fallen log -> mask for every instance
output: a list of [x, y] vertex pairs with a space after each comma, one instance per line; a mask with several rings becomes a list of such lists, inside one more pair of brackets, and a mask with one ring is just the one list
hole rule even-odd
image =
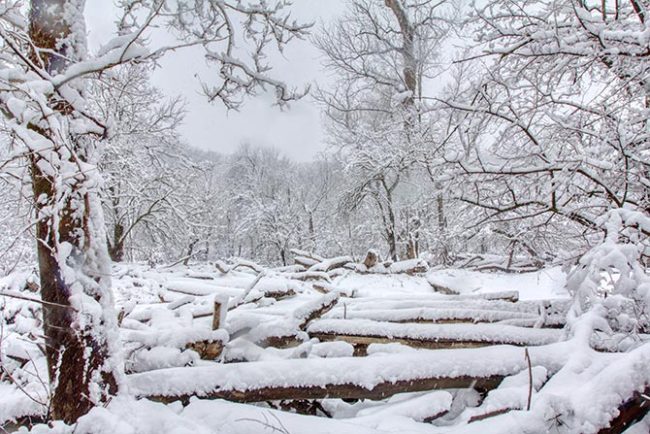
[[229, 340], [229, 335], [224, 329], [214, 330], [199, 329], [191, 327], [179, 327], [166, 330], [155, 330], [151, 328], [147, 328], [144, 330], [138, 330], [122, 329], [122, 338], [124, 342], [140, 344], [140, 348], [147, 349], [152, 349], [156, 347], [164, 347], [182, 349], [190, 349], [196, 351], [203, 360], [214, 360], [219, 356], [225, 345]]
[[277, 348], [287, 348], [299, 345], [309, 338], [305, 331], [310, 323], [329, 311], [336, 305], [339, 299], [339, 294], [335, 293], [330, 293], [304, 304], [292, 312], [292, 317], [288, 322], [284, 321], [273, 321], [259, 325], [249, 331], [249, 339], [251, 339], [258, 345], [264, 348], [271, 346]]
[[207, 340], [203, 341], [200, 341], [189, 343], [186, 348], [197, 352], [202, 360], [217, 360], [220, 356], [224, 348], [224, 343], [221, 341], [214, 341]]
[[400, 344], [415, 348], [434, 350], [443, 349], [467, 349], [487, 347], [495, 345], [500, 343], [471, 341], [437, 340], [420, 340], [412, 339], [392, 338], [377, 336], [368, 337], [364, 336], [340, 335], [314, 333], [310, 333], [310, 337], [319, 339], [322, 342], [330, 342], [339, 341], [346, 342], [354, 346], [354, 357], [363, 357], [367, 356], [367, 350], [370, 345], [375, 344]]
[[343, 267], [348, 264], [353, 262], [353, 258], [349, 256], [339, 256], [341, 257], [330, 258], [315, 264], [310, 267], [308, 271], [313, 272], [327, 272], [339, 268]]
[[282, 276], [288, 279], [303, 281], [322, 281], [331, 282], [331, 278], [327, 273], [320, 271], [304, 271], [300, 272], [286, 273]]
[[[425, 311], [430, 309], [435, 310], [471, 310], [492, 311], [509, 312], [516, 314], [526, 314], [537, 321], [542, 315], [546, 317], [544, 323], [550, 322], [555, 323], [566, 316], [569, 304], [566, 300], [548, 301], [521, 301], [514, 303], [502, 300], [469, 299], [457, 298], [462, 296], [438, 297], [422, 297], [408, 296], [410, 297], [373, 299], [363, 298], [357, 298], [347, 301], [349, 311], [368, 312], [380, 311], [403, 312], [415, 312], [419, 310]], [[550, 308], [540, 308], [541, 303], [550, 303]], [[332, 314], [338, 314], [338, 308]]]
[[[224, 399], [241, 402], [255, 402], [290, 399], [322, 399], [331, 398], [354, 399], [383, 399], [398, 393], [473, 387], [486, 391], [497, 387], [505, 376], [513, 375], [526, 369], [526, 362], [523, 357], [522, 349], [510, 346], [464, 350], [444, 350], [390, 355], [374, 358], [354, 358], [296, 359], [224, 364], [213, 364], [209, 366], [163, 369], [128, 376], [130, 390], [138, 396], [165, 402], [188, 399], [193, 396], [209, 399]], [[551, 346], [530, 349], [532, 357], [536, 364], [546, 366], [549, 371], [555, 372], [567, 361], [568, 347], [562, 343]]]
[[[485, 378], [477, 378], [465, 376], [453, 377], [430, 378], [381, 383], [369, 390], [361, 385], [353, 384], [329, 385], [325, 387], [313, 386], [287, 387], [267, 388], [248, 391], [231, 391], [218, 398], [239, 402], [258, 402], [270, 400], [305, 399], [362, 399], [381, 400], [399, 393], [449, 389], [475, 388], [482, 391], [488, 391], [497, 387], [504, 378], [500, 376], [493, 376]], [[152, 400], [162, 400], [156, 397], [151, 397]]]
[[390, 309], [396, 308], [419, 307], [439, 307], [444, 306], [448, 307], [455, 306], [459, 308], [468, 308], [475, 305], [481, 308], [489, 308], [503, 310], [521, 310], [522, 306], [527, 311], [538, 314], [539, 312], [539, 302], [525, 301], [518, 302], [518, 291], [505, 291], [501, 292], [474, 294], [451, 295], [435, 294], [403, 294], [399, 296], [375, 298], [357, 298], [354, 302], [355, 305], [360, 305], [383, 306]]
[[262, 348], [266, 348], [271, 347], [281, 349], [293, 348], [298, 346], [305, 342], [305, 339], [298, 334], [290, 334], [286, 335], [274, 335], [268, 336], [261, 340], [255, 343]]
[[370, 267], [365, 266], [366, 262], [358, 264], [355, 264], [355, 271], [361, 274], [402, 274], [415, 275], [425, 273], [429, 270], [428, 264], [424, 260], [418, 259], [411, 259], [409, 260], [395, 262], [377, 263]]
[[304, 331], [311, 322], [328, 312], [338, 303], [339, 297], [339, 293], [329, 293], [311, 302], [307, 303], [294, 311], [293, 316], [298, 322], [298, 328]]
[[[540, 318], [537, 314], [525, 312], [481, 309], [442, 308], [418, 308], [396, 309], [350, 310], [346, 314], [347, 319], [366, 319], [376, 321], [382, 321], [400, 323], [408, 323], [412, 322], [421, 323], [493, 323], [506, 320], [529, 320], [528, 323], [533, 324]], [[342, 319], [342, 313], [340, 310], [330, 315], [331, 318]]]
[[435, 292], [440, 293], [446, 295], [460, 295], [460, 293], [447, 287], [435, 283], [429, 282], [429, 283]]
[[408, 397], [404, 396], [400, 399], [393, 402], [388, 402], [363, 408], [357, 412], [353, 419], [355, 423], [374, 426], [387, 418], [393, 418], [397, 417], [410, 419], [417, 422], [428, 423], [448, 413], [451, 409], [453, 402], [453, 398], [452, 394], [444, 390], [435, 390], [424, 393], [419, 393], [415, 396]]
[[306, 270], [307, 269], [319, 263], [319, 261], [311, 258], [301, 256], [297, 256], [293, 259], [296, 265], [301, 267]]
[[375, 344], [400, 343], [411, 347], [432, 349], [474, 348], [495, 345], [535, 346], [551, 344], [560, 340], [562, 335], [560, 330], [550, 329], [535, 329], [493, 324], [426, 324], [392, 323], [363, 320], [328, 319], [313, 322], [307, 329], [309, 335], [322, 341], [345, 341], [359, 348], [355, 354], [363, 355], [368, 345]]
[[635, 423], [643, 419], [648, 413], [650, 409], [650, 401], [648, 397], [650, 393], [650, 388], [647, 388], [644, 394], [638, 392], [634, 393], [633, 397], [622, 404], [618, 409], [619, 414], [611, 421], [609, 427], [601, 429], [597, 434], [618, 434], [623, 432]]
[[265, 270], [265, 268], [251, 261], [246, 260], [242, 259], [236, 259], [232, 264], [228, 264], [222, 261], [215, 261], [214, 266], [219, 272], [223, 274], [227, 274], [234, 270], [238, 268], [247, 268], [258, 274]]
[[355, 296], [355, 290], [345, 288], [337, 287], [331, 284], [327, 283], [314, 283], [312, 286], [314, 290], [315, 290], [323, 294], [327, 294], [332, 292], [336, 292], [345, 297], [352, 298]]
[[293, 289], [289, 289], [285, 291], [283, 290], [266, 290], [262, 291], [262, 294], [264, 298], [272, 298], [279, 301], [283, 299], [290, 298], [296, 295], [296, 293]]
[[304, 257], [308, 258], [317, 262], [321, 262], [325, 260], [325, 258], [314, 253], [299, 249], [292, 248], [290, 251], [294, 256]]

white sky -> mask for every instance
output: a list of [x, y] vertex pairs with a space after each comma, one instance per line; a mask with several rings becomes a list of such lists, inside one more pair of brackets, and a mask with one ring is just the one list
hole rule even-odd
[[[200, 148], [229, 154], [242, 142], [275, 147], [295, 160], [308, 160], [325, 148], [323, 128], [319, 108], [309, 96], [298, 102], [292, 104], [290, 109], [282, 111], [272, 105], [273, 97], [267, 94], [248, 99], [240, 112], [227, 112], [220, 103], [209, 104], [200, 93], [200, 85], [194, 74], [199, 73], [205, 78], [210, 72], [199, 50], [188, 50], [184, 52], [170, 54], [161, 63], [161, 67], [153, 76], [154, 84], [170, 95], [182, 95], [188, 102], [185, 122], [180, 130], [187, 143]], [[274, 68], [272, 75], [300, 87], [306, 84], [325, 81], [326, 76], [322, 69], [320, 54], [308, 41], [295, 40], [285, 51], [283, 58], [279, 53], [268, 57]], [[97, 47], [112, 37], [116, 12], [113, 2], [109, 0], [87, 0], [86, 7], [87, 30], [91, 47]], [[292, 16], [301, 21], [320, 23], [329, 21], [344, 10], [344, 0], [294, 0]]]

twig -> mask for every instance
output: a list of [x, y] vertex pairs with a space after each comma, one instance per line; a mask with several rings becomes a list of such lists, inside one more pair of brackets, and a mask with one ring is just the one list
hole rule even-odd
[[278, 423], [279, 427], [274, 425], [269, 421], [268, 417], [264, 414], [262, 415], [264, 419], [263, 421], [258, 419], [249, 418], [245, 418], [237, 419], [237, 421], [244, 421], [257, 423], [265, 427], [283, 434], [290, 434], [290, 433], [278, 417], [278, 416], [270, 412], [269, 413], [275, 420]]
[[3, 296], [11, 298], [19, 299], [44, 305], [62, 308], [70, 309], [75, 310], [72, 306], [68, 305], [64, 305], [56, 303], [50, 302], [45, 301], [21, 295], [21, 294], [13, 292], [8, 292], [0, 291], [0, 296]]
[[525, 348], [525, 358], [527, 362], [528, 366], [529, 382], [528, 394], [527, 403], [527, 411], [530, 411], [531, 405], [532, 395], [533, 385], [532, 366], [530, 356], [528, 349], [529, 348]]
[[[15, 385], [19, 390], [31, 400], [38, 404], [42, 406], [47, 407], [45, 403], [41, 402], [34, 397], [28, 392], [25, 389], [16, 379], [14, 379], [12, 375], [6, 367], [4, 363], [1, 358], [1, 352], [0, 355], [0, 371], [4, 372], [7, 377], [11, 383]], [[2, 345], [4, 334], [4, 322], [0, 322], [0, 345]]]

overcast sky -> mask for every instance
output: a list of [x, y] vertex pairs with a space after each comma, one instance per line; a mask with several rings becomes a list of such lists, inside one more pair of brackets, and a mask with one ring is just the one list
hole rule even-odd
[[[308, 160], [325, 148], [323, 130], [319, 108], [309, 96], [302, 100], [292, 104], [290, 109], [282, 111], [272, 105], [273, 99], [268, 95], [248, 99], [240, 112], [228, 112], [218, 103], [209, 104], [201, 94], [195, 74], [203, 76], [210, 73], [199, 51], [187, 51], [166, 56], [153, 78], [154, 83], [170, 95], [182, 95], [188, 102], [188, 112], [181, 133], [188, 144], [204, 149], [227, 153], [231, 152], [242, 142], [276, 147], [295, 160]], [[274, 67], [273, 75], [298, 86], [316, 82], [326, 82], [326, 76], [322, 70], [320, 54], [308, 41], [295, 40], [285, 51], [284, 57], [278, 54], [271, 55], [269, 61]], [[117, 11], [110, 0], [87, 0], [86, 7], [87, 27], [90, 47], [95, 47], [104, 42], [113, 31]], [[292, 16], [304, 22], [313, 22], [317, 24], [330, 21], [344, 10], [344, 0], [294, 0]]]

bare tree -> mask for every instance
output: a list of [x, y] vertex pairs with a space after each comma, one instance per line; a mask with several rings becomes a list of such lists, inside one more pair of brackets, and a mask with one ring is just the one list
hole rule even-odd
[[[647, 213], [648, 182], [647, 95], [647, 46], [639, 43], [646, 16], [637, 2], [577, 2], [567, 0], [550, 4], [528, 1], [517, 5], [506, 1], [491, 1], [483, 8], [477, 9], [473, 28], [485, 53], [477, 55], [489, 68], [483, 78], [469, 83], [465, 95], [445, 103], [460, 114], [464, 124], [480, 118], [485, 129], [473, 137], [472, 157], [461, 164], [471, 186], [462, 195], [462, 200], [485, 210], [479, 224], [498, 224], [511, 234], [539, 234], [537, 246], [548, 236], [557, 235], [553, 241], [578, 254], [597, 239], [602, 230], [598, 220], [607, 210], [621, 208], [642, 210]], [[515, 239], [525, 245], [526, 237], [517, 235]], [[459, 136], [467, 129], [460, 123]]]
[[[196, 177], [193, 173], [193, 164], [186, 155], [176, 129], [183, 119], [184, 105], [181, 98], [166, 98], [161, 91], [149, 84], [149, 64], [128, 64], [109, 71], [90, 84], [89, 99], [100, 120], [111, 127], [110, 137], [104, 142], [105, 150], [99, 163], [99, 167], [104, 177], [105, 187], [101, 193], [107, 224], [109, 254], [114, 261], [122, 261], [128, 250], [132, 250], [135, 246], [127, 244], [146, 223], [156, 219], [168, 218], [178, 210], [185, 196], [186, 185]], [[146, 227], [154, 229], [156, 225], [151, 224]]]
[[[329, 121], [332, 143], [339, 148], [344, 159], [348, 160], [351, 178], [356, 179], [346, 197], [346, 205], [355, 207], [367, 199], [374, 203], [381, 219], [390, 257], [397, 260], [399, 243], [406, 242], [406, 256], [413, 257], [418, 254], [417, 232], [401, 235], [397, 226], [409, 226], [399, 222], [400, 213], [396, 201], [396, 189], [423, 160], [423, 151], [435, 141], [423, 90], [425, 81], [433, 77], [437, 70], [438, 53], [451, 28], [456, 8], [452, 1], [426, 2], [395, 0], [354, 0], [346, 14], [333, 26], [316, 38], [316, 43], [326, 56], [326, 66], [340, 77], [331, 91], [321, 90], [318, 96], [324, 107]], [[430, 163], [429, 170], [436, 179], [435, 168]]]
[[[284, 12], [289, 3], [284, 1], [269, 6], [264, 3], [249, 5], [236, 1], [188, 2], [124, 0], [120, 4], [124, 11], [119, 27], [120, 36], [107, 42], [95, 57], [89, 58], [85, 48], [84, 0], [32, 0], [28, 20], [24, 18], [20, 2], [9, 0], [0, 5], [0, 37], [3, 41], [0, 80], [0, 107], [9, 128], [29, 159], [37, 223], [36, 229], [42, 297], [45, 302], [44, 315], [47, 357], [51, 388], [51, 417], [72, 423], [95, 405], [117, 392], [122, 376], [116, 320], [110, 287], [110, 270], [103, 214], [98, 192], [101, 182], [96, 167], [100, 153], [96, 142], [107, 134], [107, 129], [90, 111], [85, 99], [87, 80], [111, 68], [135, 60], [156, 59], [168, 52], [187, 46], [202, 46], [207, 60], [219, 66], [218, 84], [204, 84], [205, 93], [213, 100], [219, 99], [229, 107], [237, 107], [242, 97], [264, 86], [274, 88], [279, 105], [301, 96], [267, 74], [269, 68], [262, 60], [264, 50], [273, 42], [281, 47], [294, 37], [303, 35], [307, 27], [291, 22]], [[172, 45], [144, 48], [145, 35], [154, 26], [166, 26], [177, 36], [178, 42]], [[241, 43], [249, 43], [254, 50], [237, 50]], [[244, 38], [237, 38], [239, 21], [244, 29]], [[241, 53], [253, 53], [244, 58]]]

